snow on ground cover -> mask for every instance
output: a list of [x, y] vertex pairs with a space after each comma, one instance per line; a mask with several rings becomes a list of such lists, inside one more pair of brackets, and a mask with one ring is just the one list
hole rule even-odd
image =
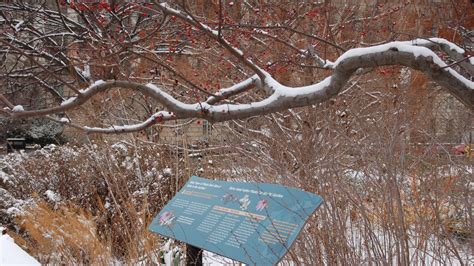
[[[6, 189], [0, 186], [0, 208], [0, 213], [4, 213], [10, 216], [14, 216], [23, 212], [23, 208], [32, 202], [29, 200], [24, 200], [16, 198], [15, 196]], [[22, 154], [15, 153], [6, 156], [0, 159], [0, 185], [3, 184], [7, 186], [15, 186], [16, 181], [13, 175], [8, 174], [3, 170], [11, 171], [12, 167], [19, 164], [22, 160]], [[6, 161], [7, 158], [8, 164]]]
[[121, 142], [120, 142], [113, 144], [111, 147], [114, 149], [119, 150], [125, 153], [129, 150], [128, 149], [125, 143]]
[[[433, 236], [428, 236], [426, 247], [419, 247], [419, 242], [408, 240], [408, 246], [411, 263], [418, 265], [462, 265], [459, 261], [459, 258], [453, 254], [448, 246], [444, 246], [439, 244], [440, 241], [446, 241]], [[352, 250], [360, 255], [362, 261], [366, 261], [368, 264], [373, 259], [367, 256], [368, 252], [372, 254], [379, 252], [382, 253], [390, 250], [394, 253], [396, 253], [397, 244], [386, 234], [383, 229], [375, 225], [373, 225], [371, 237], [375, 238], [378, 246], [371, 247], [369, 251], [365, 245], [362, 230], [356, 227], [348, 221], [347, 226], [347, 235], [351, 237], [348, 240]], [[458, 255], [463, 261], [464, 265], [473, 265], [474, 261], [474, 256], [470, 251], [468, 245], [458, 245]], [[395, 265], [399, 264], [396, 256], [393, 256], [390, 265]], [[417, 233], [413, 230], [409, 229], [409, 235], [417, 235]], [[439, 252], [451, 255], [445, 256], [440, 256]], [[380, 249], [389, 249], [387, 250], [378, 250]]]
[[[53, 145], [38, 151], [38, 153], [42, 153], [50, 155], [54, 152], [58, 152], [65, 153], [64, 158], [76, 157], [77, 150], [68, 146], [55, 146]], [[371, 179], [376, 178], [377, 174], [366, 173], [357, 169], [348, 169], [343, 173], [348, 177], [356, 181], [361, 181], [369, 178]], [[25, 160], [35, 153], [26, 154], [15, 153], [4, 156], [8, 162], [8, 163], [13, 162], [14, 166], [11, 168], [13, 169], [17, 167]], [[226, 261], [226, 259], [208, 252], [204, 260], [210, 264], [207, 265], [230, 265]], [[467, 173], [472, 173], [472, 167], [456, 169], [452, 167], [448, 167], [448, 169], [440, 170], [440, 174], [451, 175], [454, 173], [466, 174]], [[228, 175], [236, 175], [236, 173], [245, 173], [250, 174], [255, 177], [260, 173], [254, 173], [256, 170], [252, 168], [239, 168], [241, 167], [228, 170]], [[162, 173], [166, 175], [171, 175], [173, 171], [169, 168], [165, 168], [160, 171], [155, 168], [150, 170], [149, 172], [145, 171], [145, 177], [153, 178], [157, 174]], [[117, 151], [123, 150], [127, 151], [129, 146], [128, 146], [123, 143], [111, 145]], [[134, 161], [132, 157], [128, 156], [130, 167], [139, 167]], [[15, 213], [15, 207], [13, 203], [7, 212]], [[139, 196], [146, 192], [138, 189], [138, 192], [132, 194]], [[415, 254], [421, 252], [414, 249], [414, 246], [411, 254]], [[2, 173], [2, 160], [0, 160], [0, 173]], [[2, 199], [2, 188], [0, 188], [0, 199]], [[55, 193], [52, 187], [49, 194]], [[13, 179], [13, 175], [8, 177], [9, 180]], [[107, 201], [107, 207], [110, 207], [110, 203]], [[384, 233], [380, 231], [381, 236], [382, 238]], [[441, 240], [432, 240], [436, 242]], [[433, 246], [437, 246], [434, 243]], [[463, 257], [465, 257], [463, 252]]]
[[61, 201], [61, 197], [58, 194], [51, 190], [47, 190], [45, 193], [46, 196], [50, 201], [55, 202], [59, 202]]
[[230, 259], [213, 253], [208, 251], [204, 251], [203, 254], [203, 265], [210, 266], [230, 265], [244, 265]]
[[163, 169], [163, 173], [166, 177], [166, 174], [168, 176], [172, 175], [172, 169], [170, 168], [165, 168]]
[[13, 210], [17, 210], [20, 211], [21, 207], [26, 203], [22, 200], [16, 199], [11, 193], [3, 188], [0, 188], [0, 200], [2, 204], [0, 204], [1, 207], [1, 205], [6, 206], [6, 209], [2, 210], [3, 209], [0, 209], [0, 213], [2, 211], [6, 213], [10, 213], [10, 215]]
[[4, 184], [5, 183], [8, 181], [9, 181], [10, 177], [5, 173], [1, 170], [0, 171], [0, 178]]

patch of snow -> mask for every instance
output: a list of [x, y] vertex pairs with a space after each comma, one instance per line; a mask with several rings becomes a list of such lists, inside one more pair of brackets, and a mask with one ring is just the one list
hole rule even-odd
[[[245, 88], [251, 84], [256, 81], [259, 81], [259, 79], [258, 75], [254, 75], [249, 78], [245, 80], [233, 85], [230, 87], [222, 89], [221, 89], [214, 95], [221, 96], [222, 96], [229, 93], [240, 90], [240, 89]], [[208, 98], [207, 101], [209, 101], [215, 97], [213, 96], [212, 96]]]
[[173, 243], [174, 243], [173, 239], [169, 239], [161, 248], [161, 250], [163, 253], [164, 266], [170, 266], [177, 265], [176, 263], [180, 256], [181, 251], [179, 247], [175, 245], [173, 248]]
[[[214, 35], [216, 36], [218, 35], [218, 31], [213, 29], [210, 27], [204, 24], [201, 24], [201, 26], [205, 29], [209, 31]], [[238, 50], [239, 54], [242, 55], [242, 52], [237, 49], [235, 50]]]
[[199, 157], [198, 158], [202, 157], [202, 154], [200, 153], [190, 153], [188, 156], [191, 158]]
[[58, 194], [51, 190], [47, 190], [45, 193], [45, 194], [50, 201], [54, 202], [58, 202], [62, 199], [61, 198]]
[[167, 93], [165, 92], [155, 85], [151, 83], [149, 83], [145, 85], [145, 86], [152, 90], [158, 97], [164, 99], [164, 100], [169, 102], [173, 105], [180, 109], [184, 109], [193, 110], [195, 105], [193, 104], [186, 104], [181, 102], [177, 100], [173, 97]]
[[474, 166], [467, 166], [463, 168], [465, 169], [464, 170], [468, 173], [472, 175], [474, 172]]
[[44, 146], [43, 149], [51, 151], [53, 151], [57, 149], [57, 146], [54, 144], [51, 144]]
[[331, 61], [327, 60], [325, 60], [325, 64], [323, 66], [324, 68], [328, 68], [333, 69], [335, 65], [335, 63]]
[[64, 117], [60, 119], [60, 122], [65, 123], [70, 123], [71, 122], [68, 118]]
[[263, 127], [261, 130], [262, 134], [267, 137], [270, 138], [272, 138], [272, 134], [271, 129], [267, 127]]
[[153, 115], [145, 121], [141, 123], [129, 125], [117, 125], [106, 128], [95, 127], [91, 127], [85, 126], [84, 129], [89, 130], [93, 130], [97, 132], [108, 132], [112, 131], [119, 132], [136, 131], [137, 130], [144, 129], [147, 125], [155, 123], [159, 118], [163, 119], [170, 118], [174, 116], [174, 113], [166, 111], [159, 111]]
[[[254, 32], [267, 35], [269, 35], [271, 34], [267, 31], [260, 29], [253, 29]], [[231, 3], [233, 3], [232, 1]]]
[[127, 169], [127, 170], [131, 170], [133, 167], [133, 162], [130, 156], [126, 156], [124, 160], [121, 165]]
[[148, 193], [148, 189], [146, 188], [141, 188], [141, 189], [136, 191], [131, 194], [136, 197], [138, 196], [147, 195]]
[[94, 82], [91, 86], [92, 87], [98, 86], [103, 84], [107, 82], [104, 81], [102, 80], [98, 80]]
[[356, 181], [361, 181], [367, 179], [369, 179], [368, 178], [364, 172], [351, 169], [348, 169], [344, 171], [344, 174], [348, 177]]
[[86, 65], [83, 70], [76, 66], [74, 67], [77, 72], [81, 74], [84, 78], [89, 79], [91, 78], [90, 69], [89, 65]]
[[21, 20], [14, 26], [15, 31], [18, 32], [23, 24], [25, 23], [23, 22], [25, 21]]
[[447, 45], [450, 49], [459, 53], [464, 54], [465, 52], [466, 51], [453, 43], [446, 40], [447, 39], [439, 38], [431, 38], [427, 39], [416, 39], [409, 42], [413, 45], [428, 45], [434, 43]]
[[[0, 187], [0, 199], [4, 207], [12, 206], [17, 208], [20, 209], [25, 203], [24, 201], [17, 199], [11, 195], [11, 193], [4, 189]], [[8, 210], [3, 210], [6, 211]]]
[[232, 265], [236, 265], [239, 264], [230, 259], [213, 253], [208, 251], [204, 251], [203, 254], [203, 265], [210, 266]]
[[120, 143], [116, 143], [111, 146], [114, 149], [119, 150], [125, 152], [129, 151], [128, 150], [127, 146], [123, 143], [119, 142]]
[[19, 208], [15, 207], [11, 207], [6, 210], [7, 215], [14, 216], [21, 214], [22, 214], [22, 212]]
[[96, 87], [106, 83], [104, 80], [98, 80], [94, 82], [90, 85], [90, 86], [84, 89], [79, 90], [79, 92], [84, 94], [88, 92], [90, 90]]
[[412, 71], [408, 68], [402, 68], [400, 72], [400, 74], [401, 84], [406, 85], [409, 83]]
[[10, 178], [7, 174], [0, 170], [0, 178], [5, 184]]
[[163, 175], [166, 176], [171, 176], [172, 174], [172, 169], [170, 168], [164, 168], [163, 171]]
[[156, 174], [156, 170], [154, 167], [153, 169], [146, 171], [144, 176], [145, 176], [146, 179], [150, 179], [154, 177], [155, 175], [156, 177], [157, 172]]
[[89, 65], [85, 65], [84, 70], [83, 72], [82, 70], [82, 74], [85, 78], [90, 79], [91, 77], [90, 67]]
[[65, 100], [61, 103], [61, 106], [67, 105], [72, 103], [73, 101], [77, 99], [77, 97], [73, 96], [75, 97], [71, 97]]
[[303, 140], [303, 135], [299, 133], [295, 135], [296, 140], [300, 142]]
[[12, 111], [15, 112], [22, 112], [24, 111], [24, 107], [21, 105], [17, 105], [13, 107]]
[[6, 235], [0, 235], [0, 265], [24, 265], [37, 266], [41, 265], [37, 260], [30, 255], [15, 243], [13, 239], [9, 235], [5, 234]]

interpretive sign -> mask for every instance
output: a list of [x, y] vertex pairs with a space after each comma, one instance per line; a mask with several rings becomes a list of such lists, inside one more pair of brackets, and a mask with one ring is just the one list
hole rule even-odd
[[149, 229], [153, 232], [160, 234], [250, 265], [274, 265], [286, 254], [310, 215], [321, 205], [322, 200], [319, 196], [293, 188], [271, 184], [217, 181], [192, 176], [184, 186], [160, 212], [152, 222]]

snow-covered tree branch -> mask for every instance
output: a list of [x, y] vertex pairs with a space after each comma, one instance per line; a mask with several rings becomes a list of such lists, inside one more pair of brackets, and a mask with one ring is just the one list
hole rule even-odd
[[[344, 48], [330, 40], [322, 43], [335, 47], [337, 52], [347, 50], [342, 54], [336, 54], [333, 61], [314, 50], [314, 45], [299, 51], [299, 56], [313, 61], [327, 71], [311, 84], [302, 86], [287, 86], [278, 80], [264, 60], [278, 36], [247, 26], [241, 28], [237, 26], [227, 27], [242, 30], [225, 32], [226, 23], [210, 19], [206, 24], [187, 7], [168, 3], [141, 6], [134, 4], [112, 7], [103, 7], [102, 13], [93, 13], [92, 7], [84, 4], [72, 7], [68, 15], [62, 10], [41, 6], [38, 12], [43, 16], [34, 18], [44, 23], [53, 22], [60, 26], [52, 30], [38, 29], [22, 20], [16, 20], [3, 13], [3, 23], [9, 26], [10, 30], [4, 29], [0, 39], [5, 57], [14, 55], [20, 63], [10, 68], [4, 80], [14, 78], [14, 74], [34, 72], [34, 77], [45, 76], [39, 85], [49, 89], [60, 85], [72, 92], [66, 100], [37, 108], [28, 108], [18, 104], [5, 93], [0, 94], [0, 100], [3, 104], [2, 115], [12, 119], [46, 116], [57, 122], [71, 125], [88, 133], [123, 133], [140, 131], [155, 124], [173, 120], [199, 118], [214, 122], [246, 118], [321, 103], [335, 97], [341, 92], [353, 75], [361, 75], [367, 69], [389, 66], [401, 66], [421, 71], [473, 111], [474, 105], [473, 59], [468, 52], [448, 40], [440, 38], [417, 39], [406, 41], [393, 41], [377, 45], [359, 48]], [[162, 107], [141, 122], [101, 127], [74, 124], [70, 119], [57, 117], [89, 102], [93, 97], [115, 89], [138, 92], [155, 101]], [[240, 74], [232, 79], [228, 88], [220, 89], [220, 81], [216, 80], [219, 90], [213, 92], [204, 86], [195, 84], [192, 77], [173, 65], [173, 56], [180, 56], [187, 52], [198, 58], [195, 54], [219, 53], [226, 63], [214, 66], [217, 72], [233, 67]], [[239, 47], [243, 42], [237, 34], [245, 34], [264, 47], [261, 54], [251, 53]], [[172, 75], [159, 76], [157, 84], [153, 78], [138, 78], [136, 68], [157, 72], [157, 65]], [[35, 6], [22, 3], [1, 7], [7, 11], [13, 12], [24, 11], [28, 15]], [[91, 50], [91, 54], [69, 53], [65, 51], [75, 45], [86, 47]], [[250, 91], [263, 92], [263, 96], [242, 101], [236, 99]], [[163, 48], [156, 48], [157, 44], [151, 36], [158, 30], [163, 36]], [[289, 26], [274, 26], [275, 30], [286, 30], [292, 34], [297, 34], [302, 32]], [[288, 39], [282, 43], [292, 50], [298, 50], [297, 46]], [[126, 61], [135, 62], [125, 70], [116, 66]], [[192, 97], [177, 93], [176, 86], [182, 86]], [[179, 40], [174, 37], [181, 30], [185, 29], [187, 33]], [[113, 15], [109, 22], [103, 15], [104, 11]], [[104, 61], [90, 59], [99, 53]], [[31, 66], [20, 60], [22, 56], [28, 58]], [[91, 74], [91, 61], [98, 73]], [[141, 12], [142, 16], [133, 15], [132, 11]], [[205, 75], [194, 70], [194, 76]], [[27, 75], [21, 78], [28, 80], [32, 77]], [[197, 94], [204, 94], [207, 98], [203, 98]], [[258, 38], [269, 39], [264, 42]], [[131, 23], [127, 29], [125, 23]], [[273, 29], [269, 25], [265, 30]], [[47, 44], [53, 48], [46, 49]]]

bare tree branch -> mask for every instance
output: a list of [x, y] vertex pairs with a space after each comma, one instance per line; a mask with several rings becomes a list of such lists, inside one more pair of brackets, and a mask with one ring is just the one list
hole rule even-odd
[[220, 44], [233, 55], [237, 58], [256, 73], [260, 78], [260, 79], [264, 79], [265, 77], [264, 71], [249, 59], [245, 57], [243, 52], [230, 44], [226, 39], [219, 35], [219, 32], [200, 22], [189, 14], [185, 15], [180, 11], [172, 8], [166, 3], [162, 3], [158, 5], [162, 11], [166, 14], [173, 15], [195, 26], [204, 32], [210, 37], [215, 40]]

